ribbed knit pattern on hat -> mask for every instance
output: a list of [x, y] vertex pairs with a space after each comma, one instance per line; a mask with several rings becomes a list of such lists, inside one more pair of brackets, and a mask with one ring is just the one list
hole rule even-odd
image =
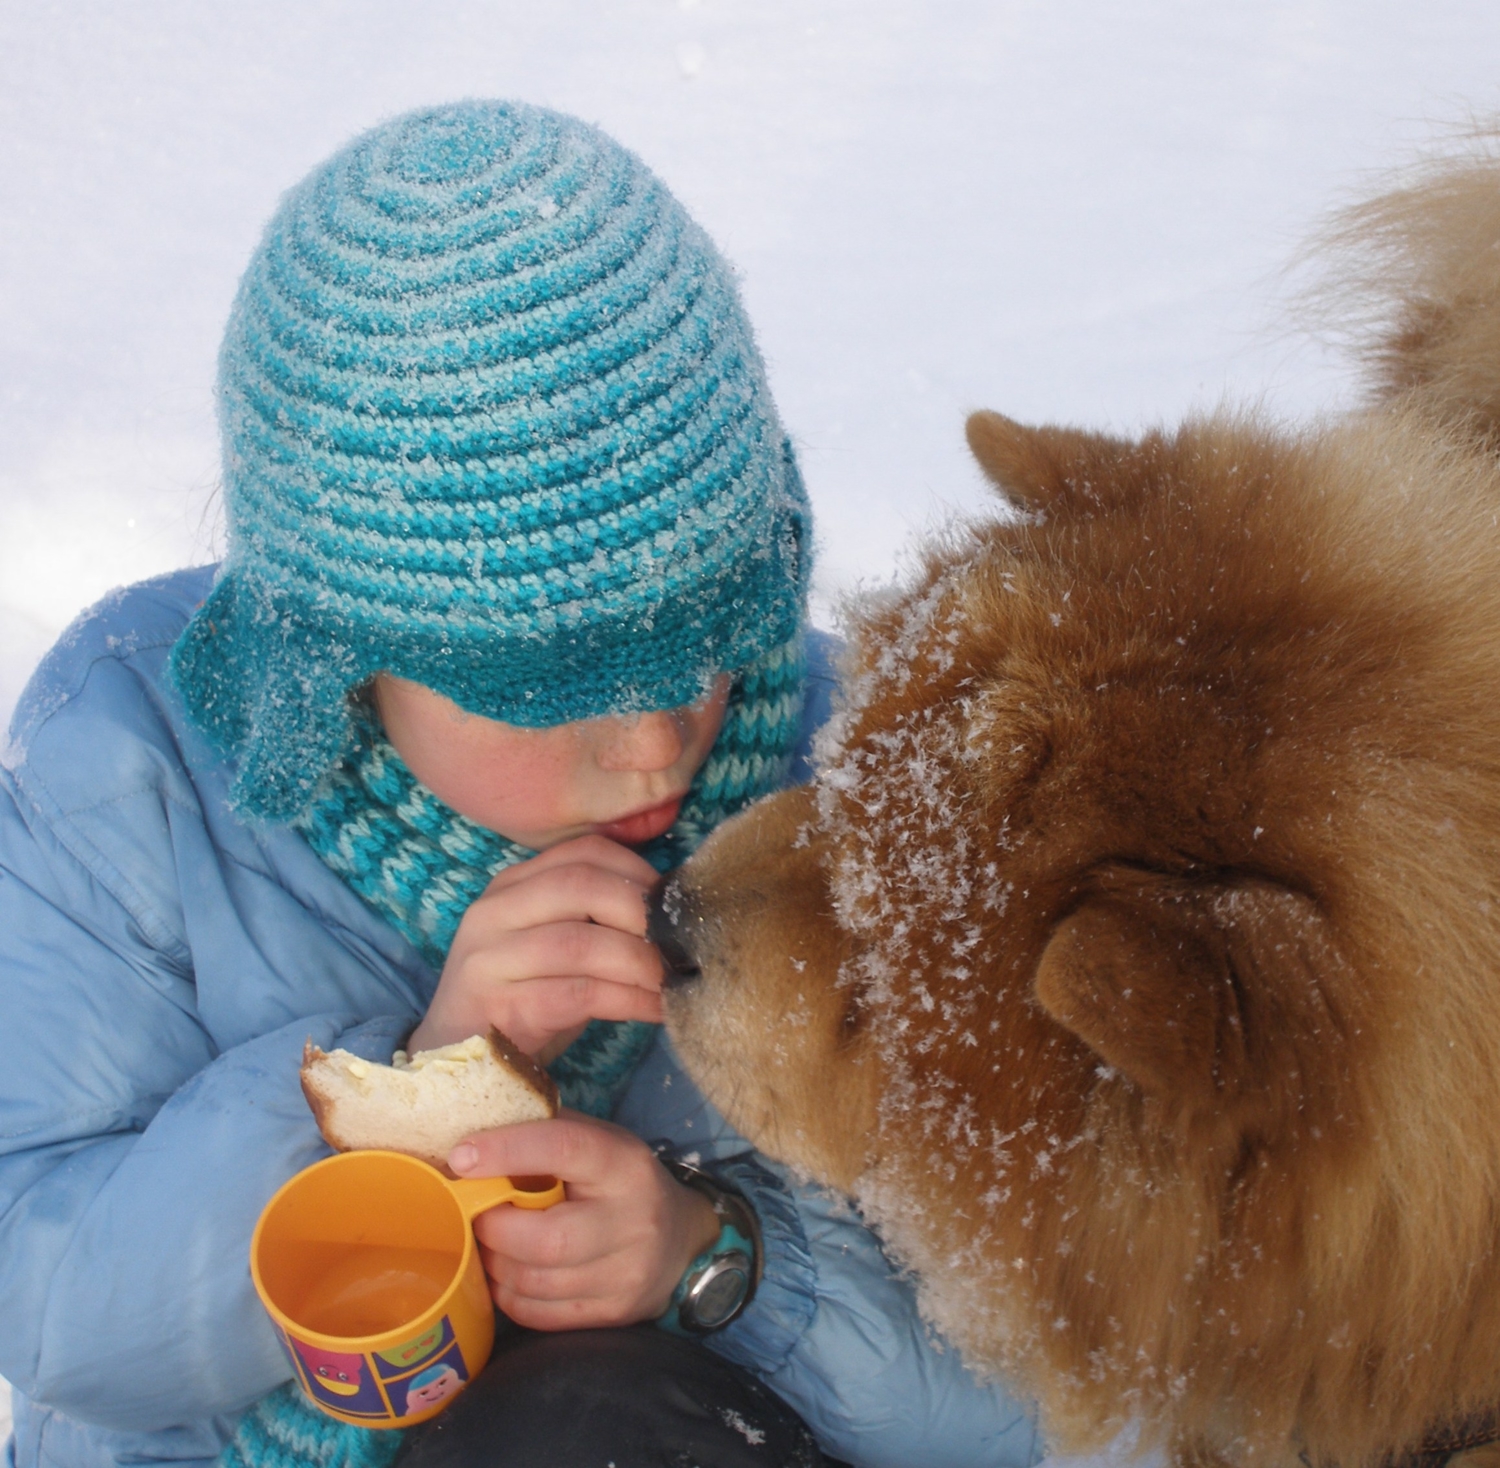
[[412, 112], [358, 138], [284, 198], [242, 280], [220, 357], [220, 403], [229, 552], [220, 580], [173, 650], [172, 673], [195, 721], [239, 766], [233, 799], [247, 815], [283, 821], [298, 813], [352, 739], [345, 694], [382, 669], [436, 689], [472, 712], [528, 727], [693, 702], [722, 670], [740, 670], [796, 634], [807, 580], [806, 498], [727, 266], [661, 183], [630, 153], [579, 120], [515, 103], [473, 102]]
[[[363, 706], [355, 712], [355, 748], [337, 764], [324, 790], [295, 824], [322, 860], [412, 943], [435, 970], [441, 968], [464, 913], [496, 873], [537, 853], [464, 818], [419, 782], [384, 735], [372, 711]], [[718, 823], [783, 783], [798, 732], [804, 668], [800, 639], [763, 656], [733, 683], [719, 736], [697, 774], [672, 828], [640, 851], [661, 872], [680, 864]], [[655, 1025], [595, 1021], [551, 1068], [565, 1104], [597, 1116], [608, 1117], [635, 1067], [654, 1038]]]

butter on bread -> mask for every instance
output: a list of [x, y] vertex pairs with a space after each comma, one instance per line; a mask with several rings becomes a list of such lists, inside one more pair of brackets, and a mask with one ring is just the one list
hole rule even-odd
[[501, 1032], [492, 1028], [488, 1036], [476, 1035], [464, 1041], [409, 1056], [398, 1050], [389, 1066], [365, 1060], [339, 1048], [329, 1053], [310, 1043], [305, 1046], [301, 1074], [302, 1089], [325, 1140], [338, 1151], [379, 1148], [405, 1153], [446, 1171], [446, 1159], [454, 1144], [471, 1133], [516, 1122], [554, 1117], [559, 1097], [554, 1082], [535, 1062], [517, 1050]]

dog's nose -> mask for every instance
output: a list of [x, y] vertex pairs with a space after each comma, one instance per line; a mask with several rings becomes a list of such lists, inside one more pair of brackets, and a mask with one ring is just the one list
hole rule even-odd
[[647, 938], [659, 949], [665, 969], [663, 985], [666, 989], [682, 988], [701, 979], [701, 970], [687, 942], [687, 930], [695, 925], [690, 918], [688, 900], [674, 878], [668, 877], [657, 883], [650, 892], [647, 902]]

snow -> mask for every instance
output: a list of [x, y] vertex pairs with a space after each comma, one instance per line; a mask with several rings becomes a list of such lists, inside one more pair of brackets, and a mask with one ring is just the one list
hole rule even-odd
[[651, 162], [737, 263], [783, 415], [798, 442], [819, 525], [818, 616], [847, 586], [886, 579], [911, 533], [987, 502], [962, 443], [962, 416], [975, 406], [1126, 431], [1228, 397], [1302, 416], [1348, 398], [1343, 366], [1290, 327], [1280, 267], [1328, 205], [1472, 112], [1499, 111], [1500, 8], [1485, 0], [1255, 0], [1211, 7], [1192, 0], [1066, 0], [611, 0], [268, 0], [223, 8], [182, 0], [75, 0], [0, 9], [0, 592], [0, 718], [4, 718], [36, 659], [76, 611], [112, 586], [214, 554], [216, 448], [210, 388], [218, 339], [238, 274], [279, 193], [357, 129], [408, 106], [469, 95], [516, 95], [596, 120]]
[[752, 1426], [737, 1412], [729, 1408], [720, 1408], [720, 1415], [725, 1424], [741, 1435], [751, 1447], [764, 1445], [766, 1434], [764, 1430]]

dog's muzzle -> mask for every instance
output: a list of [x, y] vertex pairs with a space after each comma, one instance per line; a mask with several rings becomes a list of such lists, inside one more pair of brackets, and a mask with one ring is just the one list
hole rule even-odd
[[703, 975], [694, 953], [693, 940], [702, 926], [690, 899], [672, 876], [657, 883], [650, 893], [647, 902], [647, 939], [659, 949], [665, 970], [663, 985], [665, 989], [679, 989], [697, 982]]

